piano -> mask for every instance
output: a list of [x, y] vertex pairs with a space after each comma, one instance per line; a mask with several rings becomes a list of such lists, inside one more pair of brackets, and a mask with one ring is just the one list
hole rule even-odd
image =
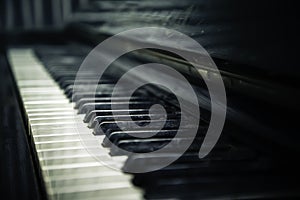
[[[295, 8], [291, 2], [228, 1], [207, 1], [175, 0], [163, 2], [146, 0], [138, 1], [89, 0], [85, 1], [35, 1], [26, 2], [16, 1], [3, 1], [6, 11], [1, 15], [3, 31], [1, 35], [1, 124], [1, 193], [8, 199], [103, 199], [107, 200], [124, 199], [285, 199], [300, 197], [299, 166], [297, 159], [300, 152], [298, 131], [299, 93], [299, 71], [296, 52]], [[104, 59], [112, 55], [93, 54], [93, 49], [102, 42], [121, 32], [144, 27], [162, 27], [182, 32], [202, 45], [212, 58], [218, 69], [225, 87], [227, 103], [219, 106], [226, 109], [226, 117], [222, 131], [211, 151], [200, 159], [199, 152], [205, 141], [212, 117], [212, 97], [206, 81], [219, 74], [209, 66], [203, 65], [197, 70], [182, 56], [161, 49], [147, 48], [131, 51], [113, 61], [100, 78], [95, 68], [79, 73], [82, 65], [89, 65], [88, 58], [92, 54]], [[195, 110], [188, 110], [190, 115], [184, 116], [180, 100], [189, 101], [189, 96], [175, 96], [169, 88], [151, 83], [139, 87], [131, 96], [127, 95], [128, 87], [114, 90], [118, 81], [135, 67], [148, 63], [158, 63], [169, 66], [182, 74], [195, 91], [201, 115], [195, 126]], [[128, 86], [139, 81], [150, 81], [147, 73], [133, 73]], [[109, 48], [113, 50], [129, 47], [137, 42], [136, 38], [122, 41]], [[188, 133], [196, 128], [195, 137], [185, 135], [177, 136], [180, 125]], [[176, 49], [183, 41], [175, 40], [169, 45]], [[163, 107], [166, 113], [154, 112], [160, 108], [151, 106], [158, 104]], [[154, 44], [166, 45], [163, 40], [151, 40]], [[189, 146], [181, 154], [178, 149], [190, 142]], [[148, 154], [165, 148], [164, 153]], [[160, 167], [167, 160], [173, 160], [168, 165]], [[150, 128], [146, 127], [151, 123], [155, 124]], [[162, 124], [160, 130], [154, 130]], [[159, 77], [162, 72], [155, 73]]]

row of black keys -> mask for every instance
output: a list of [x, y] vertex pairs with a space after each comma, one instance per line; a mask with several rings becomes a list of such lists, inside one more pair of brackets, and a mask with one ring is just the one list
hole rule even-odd
[[[43, 60], [47, 69], [60, 86], [65, 92], [66, 96], [71, 100], [75, 102], [75, 106], [79, 114], [85, 114], [84, 122], [87, 123], [89, 128], [93, 128], [93, 133], [97, 135], [104, 132], [108, 140], [124, 148], [132, 149], [135, 152], [145, 152], [148, 148], [153, 151], [155, 146], [159, 147], [169, 142], [176, 134], [180, 121], [180, 111], [176, 106], [172, 105], [165, 101], [156, 98], [145, 90], [141, 90], [134, 96], [130, 98], [129, 110], [118, 110], [118, 115], [113, 116], [111, 109], [111, 96], [115, 81], [111, 76], [99, 81], [97, 75], [93, 72], [86, 72], [87, 79], [78, 81], [76, 87], [87, 87], [88, 84], [99, 84], [95, 94], [90, 91], [73, 94], [74, 83], [80, 63], [84, 57], [76, 55], [70, 55], [70, 52], [66, 52], [67, 55], [55, 55], [52, 57], [47, 54]], [[164, 116], [157, 114], [154, 116], [150, 116], [149, 111], [150, 106], [157, 103], [162, 104], [168, 113], [166, 123], [163, 129], [150, 139], [138, 139], [131, 136], [120, 130], [115, 121], [129, 125], [128, 132], [134, 132], [134, 130], [130, 130], [131, 123], [136, 123], [140, 125], [146, 124], [150, 122], [150, 117], [156, 119], [152, 122], [155, 126], [155, 123], [159, 124]], [[199, 133], [195, 141], [194, 145], [191, 146], [190, 150], [196, 151], [198, 150], [208, 125], [203, 122], [199, 128]], [[127, 102], [128, 97], [122, 95], [127, 91], [119, 91], [118, 96], [114, 98], [115, 107], [121, 106]], [[128, 117], [123, 114], [128, 112], [132, 115], [130, 117], [136, 122], [129, 122], [122, 120]], [[222, 146], [223, 149], [228, 149], [232, 147], [223, 143], [216, 147]], [[146, 130], [140, 134], [145, 134], [156, 130]], [[185, 129], [191, 128], [187, 122]], [[144, 144], [146, 145], [135, 145], [136, 143]], [[103, 141], [103, 145], [109, 144]], [[134, 138], [134, 142], [129, 140]], [[184, 138], [180, 139], [184, 142]], [[189, 119], [184, 120], [189, 121]]]
[[[125, 151], [119, 151], [120, 148], [132, 152], [137, 152], [142, 153], [154, 151], [163, 147], [171, 141], [175, 137], [180, 121], [180, 109], [175, 105], [170, 104], [166, 101], [155, 97], [145, 89], [140, 90], [134, 96], [130, 98], [129, 112], [134, 122], [129, 123], [123, 120], [124, 114], [128, 110], [119, 110], [117, 116], [112, 116], [111, 105], [111, 95], [114, 84], [117, 80], [110, 76], [105, 77], [99, 81], [97, 75], [93, 72], [87, 72], [85, 75], [87, 79], [77, 82], [77, 87], [85, 87], [87, 82], [99, 85], [94, 95], [90, 92], [73, 93], [74, 84], [77, 72], [84, 57], [88, 51], [71, 48], [66, 46], [58, 49], [54, 48], [45, 47], [37, 49], [37, 54], [40, 58], [51, 75], [65, 92], [66, 95], [70, 100], [75, 102], [79, 114], [85, 114], [84, 121], [92, 129], [95, 135], [104, 133], [107, 136], [101, 144], [106, 147], [110, 147], [110, 142], [116, 144], [119, 148], [115, 148], [111, 147], [110, 152], [112, 156], [123, 154]], [[269, 163], [259, 163], [257, 153], [243, 145], [237, 143], [224, 133], [212, 152], [205, 159], [199, 159], [198, 152], [207, 128], [207, 123], [201, 121], [197, 136], [187, 152], [171, 165], [160, 170], [148, 173], [140, 174], [136, 174], [133, 183], [145, 189], [145, 197], [150, 199], [173, 198], [183, 199], [188, 198], [192, 199], [222, 197], [245, 197], [253, 195], [268, 196], [272, 196], [274, 187], [267, 188], [274, 180], [282, 177], [273, 176], [265, 183], [263, 182], [264, 178], [263, 174], [270, 169]], [[151, 138], [135, 138], [127, 133], [136, 133], [137, 131], [130, 129], [130, 123], [136, 123], [142, 126], [149, 123], [150, 118], [149, 113], [149, 107], [157, 103], [163, 105], [167, 112], [168, 116], [164, 128]], [[139, 156], [129, 156], [123, 169], [129, 168], [133, 165], [141, 165], [145, 167], [156, 164], [170, 156], [179, 156], [170, 149], [170, 155], [152, 156], [146, 154]], [[114, 98], [116, 106], [126, 103], [129, 97], [122, 96], [122, 91], [118, 91], [118, 95]], [[114, 120], [129, 126], [128, 131], [121, 131]], [[145, 130], [137, 133], [147, 135], [157, 130]], [[186, 138], [176, 138], [179, 145], [185, 143]], [[150, 117], [156, 117], [157, 123], [161, 121], [163, 116], [156, 115]], [[192, 128], [187, 124], [186, 129]], [[266, 190], [261, 190], [262, 186]]]

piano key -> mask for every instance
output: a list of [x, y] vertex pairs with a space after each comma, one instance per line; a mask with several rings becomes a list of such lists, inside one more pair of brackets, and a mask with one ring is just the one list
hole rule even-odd
[[[83, 98], [77, 101], [75, 105], [75, 109], [77, 109], [83, 106], [84, 104], [89, 103], [106, 102], [117, 101], [123, 101], [127, 100], [136, 101], [143, 101], [147, 100], [147, 98], [146, 97], [136, 96], [129, 97], [125, 97], [119, 96], [121, 97], [107, 97], [89, 98]], [[148, 99], [149, 100], [149, 97]]]
[[[121, 121], [117, 121], [117, 123], [114, 121], [106, 121], [99, 123], [94, 127], [94, 132], [92, 132], [96, 135], [100, 135], [104, 132], [106, 135], [110, 135], [112, 132], [116, 131], [120, 131], [118, 124], [122, 124], [123, 127], [127, 127], [128, 131], [129, 130], [136, 126], [136, 125], [143, 126], [150, 123], [150, 121], [153, 129], [157, 128], [156, 129], [160, 128], [162, 123], [165, 122], [163, 129], [178, 129], [180, 122], [176, 119], [168, 119], [166, 120], [149, 120], [129, 121], [125, 120]], [[194, 126], [192, 125], [188, 125], [184, 127], [186, 128], [190, 128]], [[181, 123], [185, 123], [183, 120]]]
[[[97, 125], [95, 124], [101, 123], [105, 121], [114, 121], [112, 120], [118, 121], [122, 121], [128, 119], [128, 117], [131, 117], [133, 121], [135, 121], [137, 122], [141, 120], [150, 120], [150, 118], [152, 119], [161, 120], [167, 117], [163, 114], [154, 114], [140, 113], [138, 114], [131, 114], [130, 116], [126, 115], [112, 115], [98, 116], [93, 119], [93, 121], [88, 122], [88, 126], [89, 128], [93, 128]], [[168, 118], [171, 119], [175, 119], [173, 118], [179, 119], [179, 116], [174, 114], [168, 114]]]
[[[96, 76], [95, 78], [86, 80], [77, 80], [76, 83], [80, 85], [85, 84], [112, 84], [116, 82], [114, 79], [110, 79], [106, 78], [106, 79], [101, 78], [101, 80], [98, 80]], [[75, 84], [75, 76], [74, 79], [68, 79], [66, 78], [62, 79], [58, 82], [61, 88], [63, 89], [67, 88], [67, 87]]]
[[[124, 152], [119, 149], [125, 150], [129, 152], [142, 153], [146, 153], [155, 151], [164, 148], [165, 151], [170, 153], [175, 152], [178, 148], [178, 146], [187, 146], [192, 140], [193, 142], [193, 138], [183, 137], [185, 138], [181, 138], [175, 137], [177, 138], [170, 137], [172, 138], [165, 138], [153, 137], [149, 139], [139, 139], [141, 138], [135, 139], [131, 139], [119, 140], [116, 145], [116, 146], [111, 147], [110, 155], [114, 156], [117, 155], [122, 155]], [[195, 151], [195, 152], [199, 151], [200, 145], [203, 140], [203, 138], [195, 138], [196, 144], [195, 142], [190, 145], [188, 150], [186, 151]], [[171, 145], [165, 146], [171, 142], [175, 142], [176, 145]], [[114, 148], [117, 147], [119, 148]]]
[[[99, 84], [78, 84], [77, 82], [76, 86], [72, 85], [70, 85], [65, 88], [64, 87], [64, 92], [68, 98], [71, 98], [73, 94], [74, 89], [76, 89], [78, 91], [89, 91], [94, 88], [97, 90], [95, 91], [99, 91], [107, 93], [108, 92], [112, 93], [114, 84], [108, 84], [110, 83], [98, 85]], [[89, 89], [90, 88], [92, 89]]]
[[145, 136], [153, 135], [155, 132], [155, 138], [171, 138], [177, 135], [177, 130], [158, 130], [160, 131], [154, 130], [130, 130], [128, 131], [116, 131], [111, 133], [111, 134], [104, 138], [102, 145], [105, 147], [109, 147], [111, 143], [116, 144], [121, 140], [136, 139], [133, 135], [137, 135], [138, 138], [140, 134], [142, 138], [148, 138]]
[[154, 103], [151, 101], [129, 101], [129, 104], [128, 103], [128, 101], [121, 101], [119, 102], [104, 102], [88, 103], [84, 104], [78, 109], [78, 113], [80, 114], [92, 112], [90, 111], [95, 110], [104, 110], [111, 109], [112, 105], [113, 105], [115, 109], [127, 107], [124, 105], [128, 105], [131, 108], [137, 108], [135, 109], [142, 108], [149, 108]]
[[[104, 199], [111, 200], [124, 200], [141, 199], [141, 195], [137, 195], [135, 191], [133, 191], [129, 188], [119, 188], [115, 187], [107, 188], [104, 190], [93, 189], [93, 187], [90, 187], [94, 190], [90, 191], [81, 191], [77, 189], [79, 188], [73, 188], [73, 191], [69, 191], [68, 193], [62, 193], [58, 195], [54, 194], [52, 196], [52, 193], [50, 198], [59, 199], [80, 199], [95, 200], [100, 198], [98, 197], [103, 197]], [[117, 185], [112, 185], [115, 186]]]
[[[110, 109], [106, 109], [108, 110], [94, 110], [86, 114], [84, 118], [84, 122], [87, 123], [94, 120], [97, 116], [113, 115], [112, 114], [112, 110]], [[145, 114], [149, 113], [149, 109], [147, 108], [144, 108], [140, 109], [129, 109], [131, 110], [124, 109], [120, 109], [114, 110], [114, 113], [121, 114], [119, 115], [125, 114], [129, 112], [131, 114]], [[167, 107], [166, 109], [167, 113], [179, 115], [181, 113], [177, 111], [176, 112], [175, 108]], [[152, 107], [153, 111], [157, 111], [159, 109], [154, 108], [154, 110]]]
[[26, 114], [32, 119], [34, 119], [42, 117], [50, 117], [54, 116], [52, 117], [59, 116], [70, 116], [74, 115], [74, 112], [72, 111], [68, 111], [54, 112], [56, 111], [50, 112], [45, 111], [43, 112], [39, 112], [31, 113], [33, 112]]
[[[111, 91], [102, 92], [96, 91], [95, 93], [91, 92], [77, 92], [73, 94], [73, 95], [68, 98], [71, 98], [72, 96], [72, 101], [76, 102], [83, 98], [88, 98], [109, 97], [113, 94], [112, 93]], [[127, 92], [125, 91], [119, 91], [114, 95], [118, 96], [122, 96], [127, 95]]]

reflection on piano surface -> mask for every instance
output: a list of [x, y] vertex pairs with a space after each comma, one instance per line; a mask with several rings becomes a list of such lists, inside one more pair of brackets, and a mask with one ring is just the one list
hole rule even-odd
[[[282, 29], [273, 35], [274, 18], [279, 22], [285, 22], [288, 27], [292, 24], [287, 17], [277, 16], [280, 3], [275, 2], [273, 6], [266, 3], [248, 1], [243, 5], [237, 1], [170, 1], [166, 2], [152, 1], [94, 1], [60, 1], [52, 2], [30, 1], [28, 5], [53, 5], [51, 10], [43, 14], [33, 6], [28, 7], [21, 12], [27, 21], [21, 26], [32, 33], [24, 32], [18, 33], [11, 31], [14, 27], [10, 20], [20, 16], [8, 12], [3, 24], [7, 30], [5, 52], [1, 54], [1, 64], [7, 59], [16, 87], [16, 92], [25, 125], [36, 177], [38, 191], [33, 190], [28, 193], [38, 193], [29, 197], [55, 199], [242, 199], [287, 198], [300, 196], [299, 177], [297, 158], [299, 151], [299, 139], [297, 125], [297, 119], [293, 115], [299, 111], [299, 88], [295, 85], [299, 72], [293, 59], [284, 59], [290, 56], [272, 49], [291, 47], [286, 44], [294, 40], [290, 38], [281, 38], [274, 42], [275, 36], [282, 36]], [[199, 159], [198, 153], [209, 124], [211, 113], [210, 95], [204, 82], [196, 76], [187, 62], [177, 55], [155, 49], [147, 49], [134, 51], [123, 56], [113, 62], [100, 81], [96, 71], [87, 71], [84, 79], [75, 86], [85, 88], [87, 83], [97, 85], [96, 94], [74, 92], [74, 84], [79, 67], [92, 48], [107, 37], [122, 31], [145, 26], [162, 26], [180, 31], [192, 37], [207, 49], [219, 68], [226, 88], [228, 105], [225, 126], [219, 141], [207, 157]], [[143, 154], [163, 148], [176, 136], [180, 121], [181, 111], [175, 96], [169, 91], [156, 85], [150, 84], [140, 88], [128, 99], [123, 90], [117, 91], [117, 96], [111, 97], [115, 84], [125, 72], [136, 66], [152, 62], [161, 63], [172, 67], [182, 73], [196, 89], [201, 112], [200, 123], [196, 137], [186, 152], [172, 164], [159, 170], [145, 173], [128, 173], [128, 169], [139, 166], [147, 170], [159, 165], [163, 160], [179, 155], [170, 147], [169, 153], [152, 156]], [[134, 134], [147, 136], [153, 133], [153, 129], [135, 130], [127, 120], [128, 112], [135, 123], [142, 126], [154, 119], [158, 123], [162, 121], [163, 116], [158, 114], [149, 114], [149, 108], [154, 104], [160, 104], [166, 109], [167, 119], [162, 130], [149, 138], [133, 137]], [[93, 149], [103, 157], [118, 161], [123, 171], [114, 170], [93, 157], [88, 148]], [[98, 141], [97, 145], [88, 147], [83, 144], [78, 132], [86, 134]], [[116, 117], [110, 103], [113, 98], [115, 106], [122, 106], [130, 99], [129, 109], [125, 110], [119, 109]], [[186, 130], [192, 129], [191, 118], [186, 118], [184, 122]], [[123, 131], [117, 126], [117, 122], [127, 124], [129, 130]], [[189, 138], [176, 138], [177, 145], [184, 145]], [[214, 72], [204, 66], [202, 71], [213, 76]], [[292, 14], [291, 5], [280, 12]], [[128, 154], [120, 149], [142, 154], [137, 155]], [[55, 16], [55, 6], [59, 7], [59, 16]], [[5, 1], [5, 5], [12, 10], [10, 2]], [[281, 68], [283, 64], [288, 64], [285, 71]], [[53, 30], [44, 31], [47, 27]]]

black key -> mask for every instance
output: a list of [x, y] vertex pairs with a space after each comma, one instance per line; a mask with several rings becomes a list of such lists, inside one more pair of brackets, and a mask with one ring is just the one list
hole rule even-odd
[[[72, 101], [75, 102], [76, 102], [83, 98], [92, 98], [107, 97], [111, 97], [112, 95], [112, 91], [108, 91], [104, 92], [100, 91], [95, 91], [97, 92], [77, 92], [72, 95]], [[128, 92], [126, 91], [118, 91], [118, 92], [114, 94], [117, 96], [124, 96], [128, 95]]]
[[88, 113], [92, 111], [93, 110], [104, 110], [111, 109], [111, 106], [113, 103], [116, 109], [120, 108], [124, 108], [126, 106], [124, 105], [129, 105], [129, 107], [133, 109], [142, 108], [149, 108], [154, 103], [151, 101], [130, 101], [129, 104], [128, 103], [128, 101], [122, 101], [118, 102], [109, 102], [91, 103], [87, 103], [80, 107], [78, 111], [79, 114]]
[[108, 102], [115, 101], [122, 101], [124, 102], [125, 100], [138, 101], [145, 101], [150, 99], [146, 97], [135, 96], [129, 97], [125, 97], [119, 96], [121, 97], [107, 97], [89, 98], [83, 98], [77, 101], [75, 105], [75, 108], [79, 108], [83, 106], [83, 104], [90, 103]]
[[97, 85], [87, 84], [83, 84], [81, 85], [76, 85], [76, 88], [74, 85], [70, 85], [68, 86], [64, 89], [65, 91], [66, 96], [70, 99], [72, 97], [74, 90], [73, 92], [74, 87], [77, 91], [75, 92], [85, 92], [85, 91], [89, 92], [93, 92], [92, 88], [93, 89], [94, 88], [96, 89], [95, 93], [97, 91], [105, 93], [109, 93], [108, 92], [112, 93], [114, 86], [114, 84], [105, 84]]
[[[112, 115], [112, 110], [110, 109], [106, 109], [108, 110], [93, 110], [85, 115], [84, 121], [85, 123], [89, 123], [90, 121], [94, 121], [94, 119], [98, 116], [103, 116]], [[149, 113], [149, 109], [148, 108], [146, 109], [132, 109], [128, 110], [126, 109], [114, 110], [116, 113], [121, 114], [127, 114], [129, 112], [131, 114], [145, 114]]]
[[118, 131], [112, 132], [109, 136], [105, 137], [102, 143], [103, 146], [106, 147], [110, 147], [111, 143], [116, 144], [121, 140], [137, 139], [136, 138], [130, 134], [141, 135], [145, 138], [149, 135], [151, 135], [155, 133], [155, 138], [171, 138], [175, 136], [177, 132], [177, 130], [160, 130], [159, 132], [155, 130], [141, 130], [137, 131], [136, 130], [132, 130], [128, 131]]
[[[145, 138], [140, 139], [122, 140], [118, 141], [116, 145], [111, 148], [110, 154], [113, 156], [119, 155], [123, 155], [125, 153], [122, 151], [120, 151], [120, 148], [129, 152], [141, 153], [145, 153], [152, 152], [158, 150], [162, 148], [167, 151], [171, 153], [176, 151], [178, 148], [178, 146], [187, 146], [192, 140], [193, 142], [193, 138], [177, 138], [179, 137], [173, 138], [174, 137], [168, 138], [160, 138], [154, 137], [156, 138], [144, 139]], [[198, 151], [203, 138], [195, 138], [196, 143], [192, 143], [189, 147], [189, 151]], [[172, 146], [174, 145], [167, 146], [165, 146], [171, 142], [175, 142], [176, 145]], [[117, 145], [117, 148], [113, 148], [116, 147]]]
[[[129, 116], [125, 114], [121, 115], [123, 114], [112, 115], [100, 116], [95, 117], [94, 120], [89, 122], [88, 127], [90, 128], [94, 128], [96, 125], [105, 121], [115, 121], [113, 120], [119, 121], [123, 121], [128, 119], [128, 117], [131, 117], [133, 121], [149, 120], [151, 119], [162, 120], [166, 118], [166, 115], [162, 114], [152, 114], [144, 113], [141, 113], [137, 114], [132, 114]], [[179, 119], [180, 115], [181, 114], [168, 114], [167, 117], [169, 119]]]
[[[118, 125], [116, 124], [118, 123], [122, 124], [123, 127], [127, 127], [128, 130], [133, 130], [131, 129], [137, 125], [142, 126], [143, 126], [150, 123], [151, 122], [153, 128], [160, 128], [162, 122], [164, 122], [164, 120], [142, 120], [138, 121], [118, 121], [117, 123], [114, 121], [108, 121], [97, 124], [94, 128], [94, 134], [97, 135], [101, 134], [103, 131], [107, 137], [109, 135], [113, 132], [117, 131], [121, 131]], [[178, 119], [168, 119], [170, 120], [165, 120], [165, 124], [163, 129], [178, 129], [180, 122]], [[185, 128], [189, 128], [187, 125]], [[101, 129], [102, 131], [99, 130]]]
[[[109, 147], [111, 143], [116, 144], [120, 141], [123, 140], [135, 139], [137, 138], [131, 135], [140, 135], [144, 138], [148, 137], [147, 136], [155, 134], [152, 138], [172, 138], [176, 136], [177, 132], [177, 130], [170, 130], [166, 129], [164, 130], [158, 130], [160, 131], [154, 130], [142, 130], [136, 131], [138, 130], [120, 131], [112, 132], [109, 136], [105, 137], [102, 143], [103, 146], [105, 147]], [[207, 128], [205, 127], [199, 127], [199, 128], [198, 132], [202, 132], [202, 134], [203, 136], [206, 132]], [[184, 130], [187, 131], [188, 131], [188, 129]]]
[[[125, 171], [136, 168], [137, 166], [144, 167], [145, 170], [155, 168], [156, 165], [160, 166], [161, 161], [178, 159], [175, 162], [168, 166], [155, 172], [150, 172], [158, 175], [166, 173], [171, 173], [177, 174], [181, 173], [185, 174], [187, 170], [191, 170], [194, 169], [205, 174], [206, 173], [210, 173], [218, 171], [221, 172], [244, 171], [251, 171], [259, 169], [269, 169], [270, 164], [262, 162], [262, 163], [256, 161], [257, 156], [256, 153], [248, 149], [237, 149], [227, 144], [217, 144], [214, 149], [207, 157], [200, 159], [198, 156], [198, 151], [188, 151], [182, 155], [175, 151], [168, 153], [152, 155], [147, 154], [137, 155], [130, 155], [123, 167]], [[202, 144], [202, 141], [198, 145]]]
[[[81, 80], [77, 80], [76, 83], [81, 85], [88, 84], [111, 84], [115, 83], [115, 80], [106, 78], [107, 79], [103, 79], [99, 80], [95, 78], [96, 79]], [[72, 85], [74, 85], [75, 81], [75, 79], [65, 79], [67, 80], [60, 81], [60, 83], [59, 84], [62, 89], [64, 89], [69, 86]]]

